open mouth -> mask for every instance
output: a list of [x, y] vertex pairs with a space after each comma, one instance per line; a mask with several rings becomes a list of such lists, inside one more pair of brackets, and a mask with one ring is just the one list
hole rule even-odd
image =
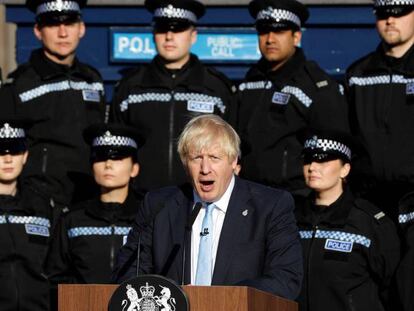
[[211, 191], [213, 187], [214, 183], [214, 181], [210, 180], [202, 180], [204, 181], [199, 181], [200, 185], [201, 185], [201, 189], [206, 192]]

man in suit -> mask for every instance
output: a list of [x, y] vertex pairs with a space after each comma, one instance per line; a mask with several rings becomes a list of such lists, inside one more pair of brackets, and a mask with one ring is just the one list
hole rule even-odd
[[[148, 193], [138, 214], [136, 222], [125, 246], [120, 253], [118, 267], [122, 267], [140, 248], [139, 269], [134, 262], [124, 273], [118, 273], [118, 280], [126, 279], [135, 275], [136, 269], [141, 273], [161, 274], [183, 284], [206, 285], [240, 285], [249, 286], [291, 299], [295, 299], [300, 288], [302, 275], [302, 261], [297, 228], [293, 213], [294, 203], [289, 193], [244, 180], [235, 176], [240, 140], [233, 128], [219, 117], [214, 115], [203, 115], [192, 119], [185, 127], [179, 139], [178, 152], [191, 182], [191, 186], [162, 188]], [[194, 212], [201, 206], [200, 213]], [[188, 219], [195, 218], [194, 224]]]

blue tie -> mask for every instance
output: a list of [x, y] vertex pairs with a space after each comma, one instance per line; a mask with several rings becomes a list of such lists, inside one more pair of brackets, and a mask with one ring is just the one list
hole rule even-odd
[[203, 221], [200, 236], [198, 259], [197, 269], [195, 281], [195, 285], [211, 285], [212, 277], [212, 256], [213, 234], [212, 230], [213, 224], [212, 217], [212, 213], [215, 206], [214, 204], [206, 205], [206, 212]]

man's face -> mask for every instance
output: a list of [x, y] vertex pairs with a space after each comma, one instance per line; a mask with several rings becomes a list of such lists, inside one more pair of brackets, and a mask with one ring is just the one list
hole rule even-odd
[[292, 30], [277, 30], [263, 33], [259, 33], [259, 47], [260, 51], [263, 56], [268, 62], [273, 63], [277, 67], [282, 64], [286, 62], [295, 52], [295, 47], [300, 43], [301, 35], [300, 31], [293, 32]]
[[167, 63], [167, 68], [176, 69], [180, 69], [189, 59], [191, 46], [196, 42], [197, 36], [197, 32], [193, 26], [188, 29], [180, 32], [166, 31], [168, 32], [154, 32], [154, 39], [156, 47], [158, 53]]
[[5, 183], [11, 183], [16, 181], [22, 171], [23, 167], [27, 159], [28, 151], [17, 154], [0, 154], [0, 182]]
[[75, 55], [76, 49], [78, 47], [80, 40], [85, 35], [85, 27], [84, 23], [79, 21], [79, 22], [64, 23], [40, 26], [37, 23], [34, 28], [34, 33], [38, 40], [42, 42], [46, 56], [58, 63], [70, 65]]
[[230, 159], [223, 151], [218, 143], [214, 143], [211, 147], [198, 151], [189, 149], [191, 150], [186, 160], [186, 166], [187, 172], [196, 191], [200, 198], [205, 202], [214, 202], [220, 199], [227, 189], [228, 187], [237, 165], [237, 159]]
[[411, 45], [414, 41], [414, 10], [406, 15], [398, 17], [391, 16], [384, 18], [377, 18], [376, 24], [377, 30], [383, 41], [388, 45], [392, 47], [397, 46], [402, 46], [406, 44]]
[[111, 190], [116, 189], [124, 188], [128, 186], [130, 179], [137, 176], [139, 172], [139, 167], [137, 163], [133, 163], [131, 157], [126, 157], [126, 158], [114, 160], [110, 159], [103, 161], [94, 162], [92, 168], [93, 166], [93, 172], [96, 183], [103, 188]]

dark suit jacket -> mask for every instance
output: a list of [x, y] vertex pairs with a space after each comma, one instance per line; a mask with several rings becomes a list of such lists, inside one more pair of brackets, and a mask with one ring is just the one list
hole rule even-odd
[[[226, 214], [219, 242], [213, 276], [212, 285], [246, 285], [291, 299], [296, 299], [300, 289], [302, 276], [302, 253], [295, 219], [293, 214], [294, 204], [291, 195], [287, 192], [271, 188], [237, 178], [235, 184]], [[190, 231], [185, 229], [193, 204], [193, 195], [191, 187], [169, 187], [147, 193], [133, 229], [128, 237], [128, 241], [118, 257], [118, 267], [124, 266], [127, 261], [135, 257], [138, 240], [141, 248], [139, 267], [140, 274], [161, 274], [181, 284], [183, 272], [183, 252], [184, 236], [187, 235], [184, 284], [190, 283]], [[135, 276], [136, 264], [128, 265], [123, 272], [118, 272], [118, 281]]]

